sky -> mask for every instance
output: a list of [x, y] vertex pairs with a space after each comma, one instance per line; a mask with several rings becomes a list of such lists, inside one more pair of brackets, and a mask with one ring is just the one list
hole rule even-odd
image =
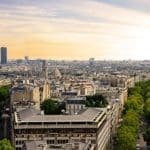
[[150, 0], [0, 0], [0, 47], [5, 46], [8, 48], [8, 55], [9, 59], [25, 58], [23, 56], [29, 56], [29, 58], [62, 59], [70, 60], [74, 59], [85, 60], [91, 57], [99, 60], [116, 59], [114, 60], [129, 59], [141, 60], [150, 58]]

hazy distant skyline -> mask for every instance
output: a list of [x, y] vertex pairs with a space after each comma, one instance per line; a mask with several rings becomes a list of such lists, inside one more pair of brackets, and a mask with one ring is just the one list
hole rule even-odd
[[22, 58], [27, 55], [32, 58], [61, 59], [87, 59], [91, 57], [98, 59], [150, 59], [150, 0], [0, 0], [0, 47], [5, 46], [8, 48], [9, 59], [18, 58]]

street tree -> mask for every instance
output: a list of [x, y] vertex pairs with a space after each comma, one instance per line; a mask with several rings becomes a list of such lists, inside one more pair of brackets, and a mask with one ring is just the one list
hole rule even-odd
[[14, 149], [11, 144], [9, 140], [5, 139], [4, 139], [0, 141], [0, 150], [14, 150]]

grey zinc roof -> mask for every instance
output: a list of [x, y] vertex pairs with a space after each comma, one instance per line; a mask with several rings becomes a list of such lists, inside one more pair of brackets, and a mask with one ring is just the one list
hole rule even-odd
[[20, 114], [21, 119], [24, 119], [22, 120], [29, 118], [29, 117], [37, 115], [41, 113], [39, 110], [32, 108], [29, 108], [19, 111], [19, 116]]
[[82, 112], [82, 113], [75, 115], [42, 115], [39, 110], [37, 110], [33, 108], [29, 108], [24, 110], [23, 110], [16, 113], [15, 112], [16, 117], [14, 118], [16, 118], [16, 122], [94, 122], [98, 115], [100, 115], [104, 110], [100, 108], [89, 108]]

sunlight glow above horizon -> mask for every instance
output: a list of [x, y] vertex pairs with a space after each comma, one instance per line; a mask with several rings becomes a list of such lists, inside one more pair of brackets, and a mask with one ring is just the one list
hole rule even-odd
[[132, 0], [120, 1], [110, 0], [112, 1], [104, 0], [75, 0], [57, 0], [59, 1], [51, 0], [38, 0], [34, 1], [26, 0], [0, 0], [0, 47], [4, 46], [8, 47], [9, 59], [22, 58], [27, 55], [31, 58], [60, 59], [87, 59], [90, 57], [94, 57], [97, 59], [150, 59], [150, 46], [149, 42], [150, 36], [150, 2], [147, 0]]

